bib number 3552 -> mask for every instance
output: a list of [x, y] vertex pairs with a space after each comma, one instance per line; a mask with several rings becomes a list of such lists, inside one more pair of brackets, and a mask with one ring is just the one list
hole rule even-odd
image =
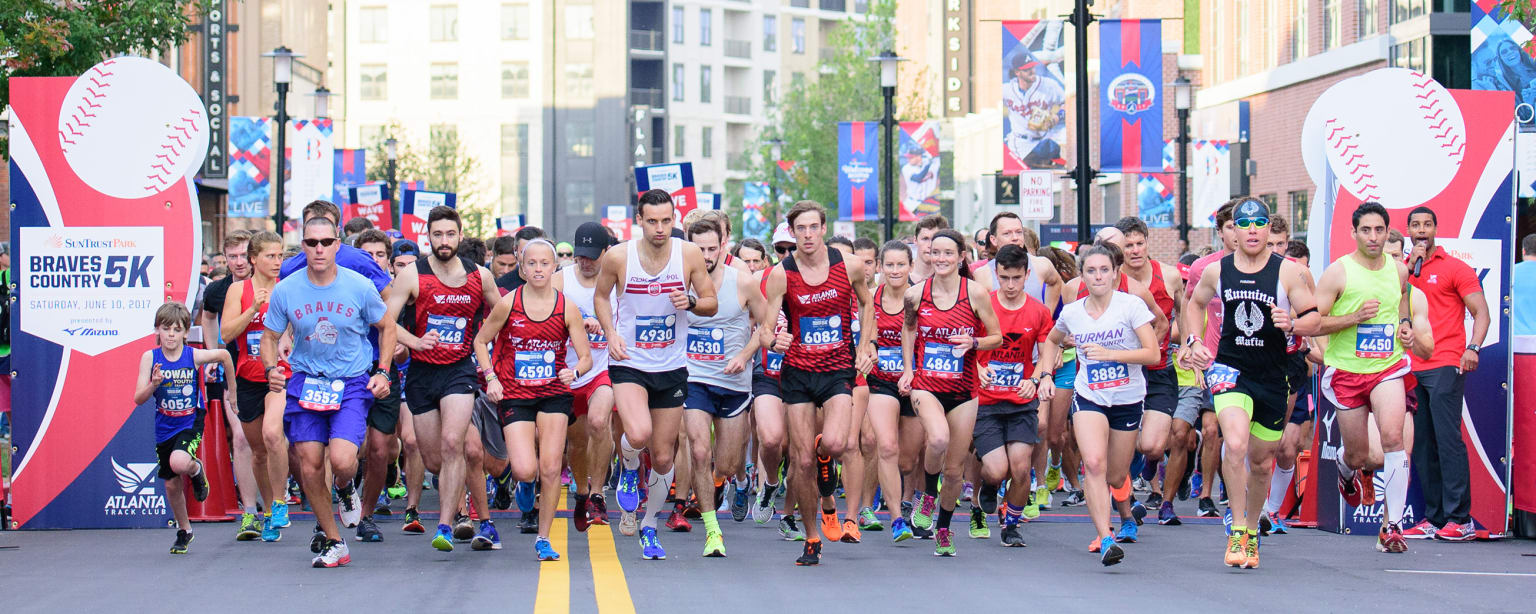
[[334, 411], [339, 410], [345, 385], [343, 380], [314, 377], [306, 377], [302, 386], [299, 398], [299, 406], [312, 411]]

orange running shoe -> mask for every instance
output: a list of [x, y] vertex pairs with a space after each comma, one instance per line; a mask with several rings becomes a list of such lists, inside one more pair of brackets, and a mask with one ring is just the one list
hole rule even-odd
[[821, 515], [821, 529], [824, 538], [828, 541], [841, 541], [843, 537], [843, 532], [835, 511], [830, 513], [823, 511]]
[[1249, 534], [1245, 534], [1244, 553], [1244, 561], [1241, 568], [1248, 569], [1257, 569], [1259, 566], [1259, 548], [1261, 540], [1257, 535]]
[[1367, 470], [1360, 470], [1357, 474], [1359, 481], [1359, 486], [1361, 505], [1368, 506], [1372, 505], [1376, 502], [1376, 498], [1374, 484], [1374, 472]]
[[1229, 536], [1227, 547], [1224, 554], [1224, 562], [1227, 566], [1234, 567], [1242, 567], [1247, 561], [1247, 557], [1246, 553], [1248, 541], [1248, 536], [1245, 531], [1235, 531]]
[[861, 532], [856, 523], [851, 519], [847, 519], [842, 522], [840, 542], [853, 544], [860, 543], [861, 537]]
[[1099, 553], [1101, 548], [1101, 538], [1095, 537], [1090, 543], [1088, 550], [1089, 553]]

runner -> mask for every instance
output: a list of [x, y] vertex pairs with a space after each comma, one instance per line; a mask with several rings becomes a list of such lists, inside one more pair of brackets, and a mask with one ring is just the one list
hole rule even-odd
[[270, 410], [274, 415], [271, 422], [281, 423], [277, 417], [284, 402], [283, 395], [269, 394], [260, 354], [260, 341], [269, 299], [282, 265], [282, 239], [274, 233], [264, 231], [248, 238], [249, 262], [253, 275], [229, 289], [224, 301], [220, 327], [221, 337], [232, 340], [228, 346], [236, 352], [235, 369], [232, 378], [239, 382], [236, 408], [238, 421], [245, 438], [250, 444], [256, 485], [262, 501], [271, 501], [271, 506], [262, 519], [261, 540], [276, 543], [281, 537], [279, 529], [289, 525], [285, 488], [289, 467], [286, 441], [282, 438], [280, 424], [276, 428], [265, 428], [264, 419]]
[[[842, 471], [844, 478], [844, 498], [847, 506], [846, 515], [842, 529], [844, 539], [861, 539], [864, 530], [882, 531], [884, 527], [874, 512], [880, 503], [874, 500], [877, 481], [877, 466], [878, 462], [875, 437], [867, 413], [871, 392], [867, 373], [856, 373], [853, 400], [849, 451], [845, 453]], [[873, 298], [877, 286], [879, 266], [878, 257], [879, 246], [870, 238], [860, 237], [853, 241], [852, 255], [863, 264], [867, 286]], [[858, 344], [862, 338], [862, 329], [854, 328], [854, 344]]]
[[[405, 509], [403, 517], [402, 532], [408, 534], [422, 534], [426, 532], [417, 509], [423, 491], [426, 470], [416, 437], [410, 411], [401, 393], [397, 411], [404, 468]], [[414, 265], [419, 257], [419, 249], [414, 242], [399, 238], [392, 246], [391, 272], [396, 276]], [[403, 373], [401, 369], [409, 364], [410, 350], [398, 342], [393, 368], [401, 381], [391, 386], [397, 388], [403, 385]], [[397, 332], [410, 324], [409, 314], [401, 313], [397, 318]]]
[[[231, 287], [251, 278], [251, 264], [248, 258], [248, 243], [252, 233], [245, 230], [236, 230], [225, 235], [220, 253], [215, 254], [215, 259], [222, 258], [229, 275], [209, 283], [202, 291], [200, 323], [205, 347], [209, 349], [228, 349], [234, 362], [239, 363], [233, 337], [222, 334], [221, 320], [225, 310], [226, 298]], [[256, 448], [264, 444], [249, 439], [249, 434], [242, 430], [233, 431], [231, 439], [234, 476], [242, 507], [242, 513], [236, 537], [237, 541], [255, 540], [263, 530], [264, 519], [261, 509], [266, 508], [270, 493], [258, 487], [268, 479], [257, 472], [265, 471], [265, 466], [256, 462]], [[227, 391], [226, 381], [237, 375], [217, 372], [207, 385], [208, 399], [221, 399], [227, 424], [239, 423], [239, 400]], [[265, 386], [253, 386], [246, 389], [249, 395], [254, 390]], [[280, 517], [286, 522], [286, 508]]]
[[881, 250], [881, 270], [884, 281], [874, 292], [876, 366], [866, 376], [869, 386], [867, 421], [870, 425], [878, 454], [877, 465], [878, 480], [885, 504], [892, 517], [892, 541], [898, 543], [914, 537], [909, 522], [910, 510], [904, 510], [902, 476], [915, 470], [923, 439], [921, 425], [908, 394], [901, 393], [897, 386], [903, 373], [902, 334], [904, 319], [904, 296], [910, 286], [908, 276], [912, 263], [911, 249], [904, 243], [894, 240], [886, 243]]
[[[1286, 335], [1315, 336], [1320, 318], [1301, 266], [1269, 251], [1267, 241], [1270, 211], [1262, 201], [1245, 197], [1231, 211], [1239, 249], [1201, 271], [1189, 304], [1205, 305], [1218, 296], [1223, 304], [1219, 345], [1214, 357], [1199, 334], [1187, 334], [1180, 359], [1188, 367], [1201, 370], [1211, 394], [1224, 445], [1221, 461], [1232, 523], [1223, 562], [1232, 567], [1257, 568], [1259, 564], [1259, 517], [1267, 497], [1275, 453], [1291, 408], [1286, 403], [1288, 390], [1285, 371], [1275, 366], [1285, 364]], [[1192, 309], [1181, 316], [1181, 330], [1200, 330], [1200, 310]]]
[[[857, 522], [858, 513], [863, 497], [862, 485], [865, 474], [865, 462], [859, 443], [869, 392], [863, 373], [855, 372], [851, 394], [851, 403], [849, 443], [842, 456], [837, 459], [840, 463], [840, 484], [847, 509], [845, 518], [840, 524], [836, 511], [837, 497], [835, 493], [821, 497], [821, 531], [825, 540], [859, 544], [863, 536]], [[834, 236], [826, 241], [829, 246], [837, 248], [845, 262], [858, 260], [869, 274], [865, 275], [867, 289], [873, 294], [875, 274], [872, 261], [866, 261], [857, 255], [854, 241], [842, 236]], [[861, 323], [855, 316], [850, 323], [853, 347], [857, 347], [861, 339]], [[856, 298], [850, 305], [850, 315], [857, 312]]]
[[[812, 513], [818, 498], [833, 495], [835, 480], [833, 459], [848, 450], [848, 434], [851, 430], [851, 387], [855, 368], [866, 372], [874, 360], [873, 336], [864, 340], [850, 353], [851, 316], [857, 316], [863, 329], [871, 329], [870, 298], [862, 263], [845, 261], [840, 251], [829, 249], [825, 243], [825, 208], [813, 201], [799, 201], [785, 216], [796, 240], [795, 251], [766, 275], [767, 310], [757, 324], [761, 342], [785, 353], [780, 392], [786, 405], [790, 448], [790, 500], [798, 503], [803, 513]], [[819, 565], [822, 548], [822, 529], [808, 521], [806, 545], [796, 565]], [[782, 310], [795, 343], [786, 343], [774, 334], [773, 319]], [[817, 426], [816, 407], [824, 411], [820, 430]], [[857, 313], [849, 313], [856, 296]]]
[[[1172, 335], [1166, 333], [1159, 337], [1161, 361], [1144, 369], [1146, 384], [1145, 410], [1136, 449], [1144, 456], [1147, 468], [1155, 478], [1155, 466], [1164, 459], [1164, 450], [1169, 447], [1170, 434], [1179, 396], [1177, 374], [1170, 366], [1168, 347]], [[1120, 273], [1148, 288], [1159, 313], [1170, 323], [1174, 321], [1175, 313], [1182, 310], [1184, 297], [1182, 278], [1175, 269], [1149, 257], [1148, 230], [1146, 223], [1137, 217], [1123, 217], [1114, 226], [1123, 235], [1124, 262]], [[1137, 502], [1135, 513], [1144, 515], [1147, 508], [1157, 510], [1160, 520], [1173, 516], [1173, 505], [1155, 489], [1149, 496], [1145, 508]], [[1183, 453], [1182, 447], [1176, 447], [1176, 453]], [[1145, 470], [1141, 477], [1146, 479], [1148, 474]]]
[[947, 218], [940, 214], [934, 214], [923, 217], [916, 222], [914, 229], [916, 236], [916, 245], [915, 250], [918, 257], [910, 274], [914, 285], [932, 276], [932, 267], [929, 256], [931, 241], [938, 231], [950, 228]]
[[[773, 518], [776, 508], [774, 498], [783, 487], [780, 480], [781, 469], [784, 465], [787, 434], [785, 407], [781, 396], [780, 381], [784, 353], [776, 348], [789, 346], [793, 340], [785, 313], [781, 310], [773, 315], [776, 323], [770, 327], [758, 321], [755, 329], [761, 348], [753, 373], [753, 399], [754, 445], [757, 453], [758, 497], [752, 508], [752, 517], [759, 526], [765, 525]], [[806, 536], [794, 513], [796, 499], [790, 496], [786, 501], [786, 512], [777, 525], [785, 540], [802, 541]], [[795, 242], [786, 224], [780, 223], [773, 236], [774, 247], [781, 261], [795, 250]], [[766, 272], [760, 276], [759, 289], [766, 294], [769, 276]], [[774, 342], [765, 344], [761, 338], [765, 331], [774, 336]], [[784, 473], [790, 473], [785, 466]]]
[[[1079, 469], [1081, 463], [1074, 439], [1069, 434], [1069, 417], [1074, 395], [1072, 391], [1077, 372], [1076, 347], [1061, 349], [1059, 358], [1060, 362], [1053, 375], [1053, 382], [1056, 393], [1046, 399], [1048, 411], [1041, 414], [1050, 416], [1041, 421], [1041, 427], [1057, 459], [1046, 472], [1045, 487], [1052, 492], [1064, 484], [1066, 494], [1061, 506], [1068, 507], [1085, 505]], [[1066, 250], [1047, 246], [1040, 248], [1062, 279], [1068, 282], [1078, 278], [1077, 259]], [[1041, 503], [1037, 489], [1035, 500], [1025, 506], [1024, 517], [1031, 520], [1039, 516], [1041, 510], [1048, 509], [1049, 495]], [[1064, 298], [1059, 298], [1052, 311], [1058, 316], [1065, 304]], [[1026, 233], [1026, 246], [1030, 241], [1031, 233]]]
[[[366, 412], [373, 400], [387, 395], [389, 386], [388, 356], [379, 359], [369, 375], [368, 326], [378, 328], [381, 347], [393, 347], [395, 331], [383, 300], [365, 277], [336, 265], [340, 244], [334, 221], [322, 215], [308, 219], [303, 228], [306, 273], [282, 280], [273, 288], [265, 318], [260, 353], [270, 390], [287, 394], [284, 425], [299, 459], [302, 486], [326, 538], [311, 565], [318, 567], [334, 567], [350, 563], [350, 555], [331, 512], [331, 491], [325, 484], [327, 458], [343, 508], [343, 523], [356, 526], [361, 514], [352, 484], [365, 431]], [[278, 363], [278, 338], [291, 330], [294, 348], [290, 358], [292, 377]]]
[[671, 237], [676, 208], [668, 192], [652, 188], [639, 197], [635, 220], [642, 237], [604, 254], [595, 289], [594, 308], [608, 345], [615, 402], [625, 432], [620, 441], [622, 470], [615, 498], [624, 512], [620, 531], [637, 524], [633, 514], [640, 506], [640, 450], [649, 447], [651, 467], [645, 509], [639, 520], [643, 559], [666, 559], [656, 534], [656, 517], [663, 505], [673, 476], [673, 465], [687, 387], [686, 351], [678, 336], [686, 335], [689, 313], [704, 317], [715, 315], [718, 301], [699, 247]]
[[[1306, 433], [1311, 431], [1310, 391], [1312, 379], [1307, 358], [1309, 342], [1305, 337], [1287, 335], [1287, 354], [1285, 368], [1289, 392], [1286, 406], [1291, 408], [1290, 415], [1282, 434], [1281, 444], [1276, 454], [1275, 465], [1263, 511], [1259, 518], [1261, 536], [1272, 533], [1283, 534], [1288, 532], [1288, 526], [1278, 512], [1292, 486], [1297, 460], [1302, 448]], [[1314, 279], [1306, 264], [1289, 255], [1287, 250], [1290, 243], [1288, 223], [1283, 216], [1275, 216], [1270, 221], [1270, 237], [1266, 244], [1272, 252], [1301, 264], [1304, 280], [1310, 288], [1315, 288]]]
[[747, 238], [737, 244], [732, 252], [734, 256], [746, 264], [751, 272], [756, 275], [770, 266], [770, 262], [767, 248], [758, 240], [754, 238]]
[[[418, 259], [414, 266], [401, 271], [395, 282], [397, 290], [388, 297], [391, 313], [401, 312], [409, 302], [414, 309], [408, 332], [399, 338], [412, 352], [403, 387], [417, 441], [427, 469], [438, 475], [440, 499], [439, 522], [431, 546], [443, 552], [453, 551], [453, 528], [449, 525], [467, 488], [477, 496], [477, 508], [485, 510], [482, 476], [469, 474], [464, 450], [479, 383], [477, 368], [468, 342], [474, 338], [477, 317], [484, 306], [494, 304], [500, 297], [487, 269], [458, 255], [462, 224], [456, 210], [440, 205], [429, 212], [427, 226], [432, 258]], [[489, 517], [482, 519], [479, 532], [473, 538], [484, 549], [500, 540]]]
[[[568, 438], [571, 442], [574, 500], [572, 511], [573, 522], [578, 531], [585, 531], [590, 524], [608, 525], [606, 504], [602, 486], [607, 483], [614, 450], [611, 422], [614, 404], [614, 393], [608, 370], [609, 362], [607, 343], [596, 318], [593, 297], [602, 255], [609, 247], [610, 239], [605, 228], [598, 222], [587, 222], [578, 227], [574, 236], [574, 266], [565, 267], [554, 279], [554, 286], [580, 311], [587, 334], [592, 368], [572, 383], [574, 424]], [[565, 364], [575, 364], [577, 360], [574, 343], [568, 343]]]
[[[530, 240], [519, 256], [519, 269], [526, 282], [499, 300], [474, 339], [474, 352], [480, 364], [494, 366], [486, 371], [488, 399], [497, 402], [515, 480], [526, 482], [538, 478], [541, 484], [538, 506], [539, 519], [535, 550], [540, 561], [560, 560], [548, 538], [561, 492], [560, 478], [566, 444], [566, 430], [572, 419], [572, 384], [593, 370], [584, 320], [578, 307], [553, 286], [557, 260], [554, 246], [544, 239]], [[566, 343], [573, 345], [578, 361], [573, 365], [566, 363]], [[494, 358], [486, 348], [494, 343]]]
[[[375, 515], [391, 513], [387, 499], [382, 493], [399, 456], [401, 446], [397, 435], [401, 404], [400, 375], [392, 360], [390, 366], [391, 385], [389, 394], [375, 401], [368, 413], [368, 431], [365, 444], [366, 452], [361, 500], [366, 511], [371, 509], [373, 513], [365, 513], [357, 526], [357, 541], [380, 542], [383, 538], [374, 519]], [[389, 259], [391, 244], [387, 235], [377, 229], [369, 228], [355, 236], [355, 246], [373, 256], [375, 262], [387, 271], [393, 271]]]
[[[976, 351], [990, 351], [1002, 345], [1002, 334], [986, 288], [970, 282], [970, 272], [962, 263], [963, 236], [947, 228], [936, 233], [930, 243], [930, 260], [933, 276], [921, 284], [908, 289], [904, 296], [903, 372], [897, 388], [909, 394], [927, 433], [923, 460], [925, 479], [922, 497], [914, 502], [913, 525], [924, 528], [937, 525], [935, 556], [955, 556], [949, 525], [963, 486], [963, 471], [968, 458], [977, 412]], [[937, 518], [934, 522], [935, 494], [939, 494]], [[939, 482], [941, 472], [944, 478], [942, 491]]]
[[[1198, 513], [1200, 517], [1218, 517], [1223, 515], [1213, 498], [1218, 480], [1221, 476], [1222, 451], [1221, 442], [1222, 436], [1209, 390], [1205, 390], [1200, 418], [1201, 446], [1199, 453], [1201, 483], [1198, 489]], [[1197, 258], [1189, 267], [1189, 280], [1199, 282], [1205, 268], [1237, 250], [1238, 240], [1236, 227], [1233, 221], [1233, 209], [1247, 197], [1240, 197], [1227, 201], [1217, 209], [1214, 218], [1222, 248]], [[1220, 338], [1223, 307], [1220, 300], [1214, 297], [1204, 310], [1204, 317], [1195, 321], [1203, 324], [1203, 329], [1181, 330], [1185, 338], [1204, 330], [1203, 341], [1209, 354], [1215, 355]], [[1190, 305], [1189, 300], [1197, 283], [1186, 283], [1186, 305]], [[1198, 306], [1188, 311], [1197, 311]], [[1206, 388], [1203, 382], [1199, 387]]]

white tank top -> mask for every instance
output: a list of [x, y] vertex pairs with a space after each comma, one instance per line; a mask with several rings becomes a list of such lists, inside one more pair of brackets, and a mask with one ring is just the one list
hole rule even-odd
[[[595, 288], [585, 287], [580, 283], [576, 265], [566, 267], [562, 270], [564, 293], [567, 299], [577, 305], [583, 318], [595, 318], [594, 298]], [[589, 383], [608, 368], [609, 363], [606, 337], [600, 332], [594, 334], [589, 333], [589, 342], [592, 361], [592, 369], [572, 383], [571, 388], [579, 388]], [[568, 341], [566, 363], [574, 368], [578, 359], [573, 346]]]
[[682, 242], [674, 237], [670, 242], [670, 254], [666, 265], [659, 275], [651, 276], [645, 271], [639, 259], [636, 240], [625, 243], [627, 263], [623, 287], [615, 290], [618, 305], [616, 327], [626, 339], [629, 358], [623, 361], [613, 360], [612, 364], [648, 372], [657, 373], [685, 368], [687, 364], [684, 341], [688, 323], [688, 312], [674, 308], [669, 295], [674, 290], [687, 290], [683, 272]]
[[687, 350], [689, 381], [713, 385], [739, 392], [748, 392], [751, 388], [751, 369], [727, 376], [723, 371], [729, 360], [745, 348], [752, 324], [747, 310], [742, 307], [738, 290], [739, 274], [735, 268], [721, 264], [725, 267], [721, 284], [717, 291], [719, 309], [714, 316], [707, 317], [691, 316], [687, 336]]
[[[1041, 271], [1040, 266], [1054, 266], [1047, 258], [1030, 255], [1030, 272], [1025, 282], [1024, 293], [1044, 303], [1046, 299], [1046, 288]], [[998, 287], [996, 275], [996, 266], [995, 260], [989, 263], [993, 275], [994, 289]], [[1055, 309], [1055, 305], [1047, 305], [1047, 309]]]

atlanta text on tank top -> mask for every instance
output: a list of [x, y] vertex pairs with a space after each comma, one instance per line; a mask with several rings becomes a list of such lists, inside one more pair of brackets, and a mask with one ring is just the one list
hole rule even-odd
[[194, 349], [183, 346], [180, 356], [174, 361], [168, 360], [160, 348], [152, 348], [152, 364], [160, 364], [160, 372], [164, 379], [155, 390], [153, 400], [157, 414], [155, 419], [157, 443], [168, 440], [172, 435], [194, 424], [196, 411], [203, 407], [203, 384], [194, 360]]
[[412, 353], [413, 359], [432, 364], [451, 364], [468, 356], [473, 352], [472, 341], [477, 329], [477, 319], [484, 301], [479, 267], [467, 259], [459, 257], [466, 274], [466, 280], [461, 286], [448, 286], [433, 271], [428, 258], [417, 259], [418, 287], [411, 333], [419, 337], [433, 331], [438, 333], [437, 345], [429, 350], [417, 350]]
[[883, 381], [898, 382], [903, 370], [902, 332], [904, 324], [904, 309], [899, 309], [894, 313], [887, 312], [884, 307], [883, 299], [887, 285], [881, 284], [874, 293], [874, 308], [876, 331], [875, 341], [877, 362], [876, 367], [869, 375]]
[[[236, 377], [249, 381], [258, 382], [266, 382], [264, 365], [260, 358], [260, 341], [264, 328], [264, 319], [269, 303], [260, 306], [250, 322], [236, 339], [231, 340], [236, 348]], [[240, 307], [242, 312], [250, 308], [254, 301], [255, 290], [253, 281], [248, 279], [243, 282]]]
[[571, 388], [559, 381], [559, 372], [567, 367], [565, 350], [569, 339], [569, 332], [565, 318], [565, 296], [556, 290], [553, 309], [542, 320], [536, 320], [528, 313], [524, 301], [526, 284], [513, 291], [514, 297], [508, 317], [494, 343], [493, 365], [505, 398], [524, 399], [539, 399], [571, 393]]
[[[583, 319], [595, 317], [594, 299], [595, 287], [586, 287], [581, 284], [577, 272], [577, 266], [573, 265], [562, 269], [564, 293], [566, 298], [578, 307]], [[580, 388], [598, 377], [600, 373], [607, 371], [609, 362], [606, 336], [601, 331], [588, 334], [590, 355], [592, 360], [592, 369], [574, 382], [571, 388]], [[578, 359], [573, 344], [567, 343], [566, 363], [575, 365]]]
[[[765, 375], [776, 380], [779, 378], [784, 359], [784, 353], [772, 351], [771, 347], [765, 347], [759, 351], [758, 361]], [[776, 314], [775, 334], [788, 331], [788, 321], [782, 309]], [[760, 284], [760, 291], [766, 295], [766, 291], [769, 275], [765, 273], [761, 278]]]
[[970, 396], [976, 394], [975, 348], [963, 351], [949, 341], [950, 337], [960, 335], [978, 336], [981, 329], [981, 323], [972, 306], [968, 294], [968, 280], [961, 276], [954, 304], [947, 309], [939, 308], [932, 295], [933, 279], [923, 282], [916, 324], [917, 331], [914, 352], [915, 372], [912, 388], [941, 394]]
[[654, 373], [676, 370], [687, 366], [684, 343], [688, 319], [688, 312], [675, 308], [670, 297], [670, 292], [686, 290], [681, 239], [669, 239], [668, 259], [659, 274], [651, 275], [643, 268], [639, 254], [639, 241], [631, 241], [625, 244], [627, 262], [622, 290], [618, 290], [617, 329], [627, 338], [628, 360], [611, 360], [611, 364]]
[[840, 250], [830, 247], [826, 251], [828, 262], [826, 279], [818, 284], [809, 284], [803, 278], [794, 254], [783, 260], [786, 282], [783, 311], [789, 322], [790, 332], [795, 339], [786, 353], [785, 362], [800, 370], [814, 372], [828, 372], [852, 368], [853, 362], [849, 347], [852, 337], [849, 307], [853, 291]]
[[718, 386], [741, 392], [749, 392], [751, 384], [751, 371], [745, 370], [731, 376], [724, 373], [725, 365], [746, 346], [752, 327], [750, 314], [741, 304], [739, 292], [739, 273], [735, 268], [721, 264], [722, 279], [717, 289], [718, 309], [715, 315], [707, 317], [690, 316], [687, 337], [688, 381]]
[[1238, 374], [1262, 378], [1266, 372], [1282, 379], [1286, 357], [1286, 335], [1274, 326], [1269, 305], [1273, 304], [1275, 309], [1289, 310], [1290, 304], [1279, 275], [1284, 258], [1270, 253], [1263, 268], [1254, 274], [1238, 271], [1234, 253], [1221, 258], [1219, 282], [1216, 295], [1222, 303], [1222, 330], [1215, 362], [1238, 370]]

